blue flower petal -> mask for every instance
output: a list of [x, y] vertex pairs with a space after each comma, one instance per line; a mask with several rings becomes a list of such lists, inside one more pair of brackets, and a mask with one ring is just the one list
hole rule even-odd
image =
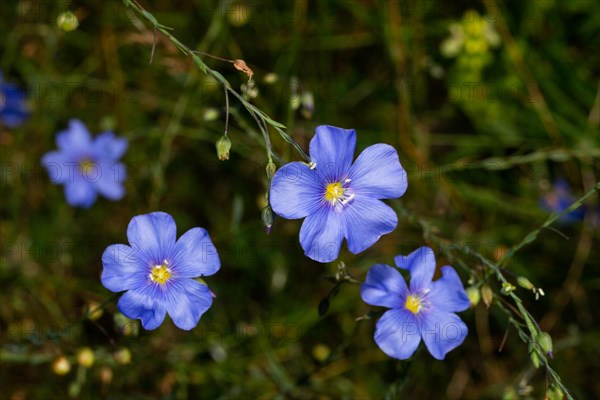
[[375, 144], [365, 149], [359, 156], [351, 167], [349, 175], [351, 179], [351, 186], [355, 193], [379, 199], [396, 198], [403, 195], [407, 187], [407, 176], [405, 171], [400, 164], [398, 155], [396, 151], [392, 146], [385, 144]]
[[324, 206], [316, 212], [306, 217], [302, 225], [300, 232], [300, 241], [306, 256], [312, 259], [323, 263], [333, 261], [338, 257], [342, 240], [344, 236], [344, 227], [339, 214]]
[[138, 289], [148, 283], [148, 274], [147, 267], [133, 248], [122, 244], [116, 244], [108, 247], [104, 252], [102, 256], [103, 269], [101, 277], [102, 284], [108, 289], [114, 292], [118, 292], [133, 289]]
[[316, 133], [310, 143], [309, 149], [311, 161], [318, 163], [316, 167], [321, 175], [329, 177], [331, 181], [342, 179], [346, 176], [351, 166], [356, 145], [356, 132], [352, 129], [344, 129], [325, 125], [316, 127]]
[[443, 311], [437, 308], [433, 308], [422, 313], [421, 324], [421, 333], [427, 348], [433, 357], [439, 360], [443, 360], [446, 354], [461, 344], [467, 336], [468, 329], [465, 323], [455, 314]]
[[[69, 122], [69, 126], [68, 130], [62, 131], [57, 134], [56, 141], [57, 145], [60, 149], [68, 154], [76, 155], [80, 157], [90, 156], [92, 143], [91, 135], [85, 125], [79, 119], [71, 119]], [[80, 160], [72, 160], [76, 162]]]
[[403, 306], [402, 299], [407, 295], [408, 289], [404, 279], [397, 269], [384, 264], [376, 264], [368, 271], [365, 283], [361, 285], [360, 293], [362, 298], [367, 304], [391, 308], [399, 308]]
[[84, 208], [89, 208], [96, 202], [97, 194], [92, 183], [88, 182], [81, 176], [76, 174], [72, 179], [65, 183], [64, 189], [67, 203], [72, 206], [80, 206]]
[[73, 160], [63, 152], [53, 151], [45, 154], [42, 158], [41, 163], [47, 169], [49, 177], [52, 183], [57, 184], [64, 184], [69, 180], [75, 167]]
[[322, 183], [319, 181], [317, 172], [309, 168], [306, 164], [298, 162], [293, 162], [285, 165], [275, 173], [271, 184], [269, 200], [272, 208], [275, 213], [287, 219], [294, 219], [303, 218], [314, 212], [323, 198], [324, 190]]
[[433, 282], [430, 287], [431, 290], [428, 297], [433, 306], [443, 311], [450, 312], [458, 312], [466, 310], [470, 307], [470, 302], [459, 277], [454, 268], [447, 266], [441, 267], [442, 275], [443, 277]]
[[160, 263], [165, 259], [170, 258], [176, 242], [176, 225], [172, 216], [163, 212], [155, 212], [134, 217], [128, 225], [127, 234], [129, 242], [133, 248], [137, 251], [150, 263]]
[[125, 193], [125, 189], [122, 183], [126, 176], [126, 168], [124, 164], [111, 162], [101, 162], [96, 164], [94, 171], [89, 172], [89, 178], [93, 183], [97, 191], [105, 197], [111, 200], [118, 200], [124, 197]]
[[211, 241], [207, 231], [202, 228], [193, 228], [188, 231], [178, 239], [175, 246], [174, 255], [172, 262], [172, 269], [177, 278], [193, 278], [201, 276], [208, 276], [217, 272], [220, 267], [220, 260], [215, 247]]
[[201, 316], [209, 309], [212, 304], [212, 297], [208, 287], [192, 279], [185, 279], [173, 283], [169, 289], [169, 296], [165, 303], [167, 311], [169, 315], [177, 327], [184, 330], [190, 330], [196, 326]]
[[142, 325], [144, 329], [149, 330], [155, 329], [161, 325], [166, 315], [166, 308], [164, 303], [142, 291], [134, 290], [129, 290], [118, 300], [118, 309], [127, 317], [131, 319], [141, 319]]
[[15, 85], [11, 83], [6, 83], [2, 81], [2, 77], [0, 75], [0, 86], [2, 101], [0, 101], [0, 122], [11, 128], [15, 128], [24, 122], [29, 117], [29, 111], [25, 102], [25, 93]]
[[93, 144], [94, 154], [99, 158], [105, 158], [109, 160], [116, 160], [122, 157], [128, 148], [128, 141], [124, 138], [119, 138], [112, 132], [103, 132], [96, 137]]
[[382, 235], [392, 232], [397, 226], [397, 217], [394, 211], [388, 206], [379, 200], [368, 197], [356, 196], [346, 207], [342, 214], [344, 221], [347, 241], [349, 250], [355, 254], [362, 252], [377, 242]]
[[384, 313], [377, 323], [374, 339], [377, 344], [388, 356], [402, 360], [410, 358], [416, 350], [421, 340], [421, 334], [419, 325], [411, 312], [401, 309], [393, 309]]
[[409, 271], [411, 276], [410, 287], [412, 291], [428, 288], [431, 283], [435, 270], [435, 256], [432, 250], [427, 247], [421, 247], [406, 257], [400, 255], [395, 257], [395, 262], [398, 267]]

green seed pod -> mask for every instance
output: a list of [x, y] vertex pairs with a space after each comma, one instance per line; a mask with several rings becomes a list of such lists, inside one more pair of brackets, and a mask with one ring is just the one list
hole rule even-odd
[[493, 300], [493, 293], [491, 289], [488, 285], [484, 285], [481, 289], [481, 296], [485, 305], [489, 308]]

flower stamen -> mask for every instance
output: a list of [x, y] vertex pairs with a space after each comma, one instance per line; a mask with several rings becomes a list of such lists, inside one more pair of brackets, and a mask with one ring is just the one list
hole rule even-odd
[[83, 174], [87, 176], [94, 168], [95, 170], [96, 165], [94, 162], [89, 159], [85, 159], [81, 162], [80, 163], [80, 168]]
[[422, 307], [422, 303], [420, 298], [416, 295], [413, 294], [406, 297], [405, 308], [409, 311], [416, 315], [417, 314], [419, 313]]
[[154, 265], [149, 275], [151, 281], [155, 282], [161, 285], [163, 285], [171, 278], [172, 272], [169, 267], [169, 263], [167, 260], [163, 260], [162, 265]]
[[346, 179], [342, 182], [335, 182], [327, 184], [325, 189], [324, 198], [333, 206], [339, 203], [345, 205], [349, 202], [354, 199], [355, 195], [347, 193], [347, 185], [351, 179]]

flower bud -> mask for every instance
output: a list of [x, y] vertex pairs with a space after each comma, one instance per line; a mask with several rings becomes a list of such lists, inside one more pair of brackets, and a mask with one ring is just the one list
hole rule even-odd
[[124, 365], [130, 363], [132, 358], [131, 353], [127, 348], [124, 347], [120, 349], [113, 353], [113, 357], [117, 363]]
[[99, 302], [93, 300], [88, 302], [87, 303], [84, 307], [84, 312], [90, 320], [96, 320], [100, 318], [103, 314], [103, 311]]
[[491, 289], [488, 285], [484, 285], [481, 289], [481, 294], [484, 304], [489, 308], [493, 300], [493, 293]]
[[57, 17], [57, 25], [62, 31], [69, 32], [74, 30], [78, 28], [79, 22], [77, 17], [72, 11], [66, 11], [62, 13]]
[[53, 372], [57, 375], [65, 375], [69, 373], [71, 368], [70, 362], [68, 360], [65, 356], [61, 356], [57, 358], [56, 358], [52, 364], [52, 368]]
[[274, 216], [273, 213], [272, 209], [270, 205], [267, 205], [262, 211], [261, 218], [267, 234], [269, 234], [271, 230], [273, 223]]
[[76, 357], [77, 362], [81, 365], [86, 368], [90, 368], [94, 363], [95, 360], [94, 353], [89, 347], [85, 347], [78, 350]]
[[315, 359], [320, 362], [322, 362], [326, 361], [329, 357], [331, 353], [330, 349], [327, 345], [320, 343], [316, 345], [315, 345], [312, 350], [312, 354]]
[[475, 307], [479, 302], [481, 298], [481, 295], [479, 290], [476, 286], [472, 286], [468, 288], [467, 287], [466, 292], [468, 297], [471, 304], [471, 307]]
[[219, 110], [218, 110], [214, 108], [205, 108], [203, 114], [203, 120], [207, 122], [213, 121], [217, 119], [220, 115]]
[[510, 283], [508, 282], [503, 282], [501, 292], [505, 295], [507, 295], [516, 289], [516, 287]]
[[229, 152], [231, 148], [231, 142], [226, 132], [216, 143], [216, 147], [217, 153], [219, 160], [224, 161], [229, 159]]
[[271, 180], [273, 177], [276, 171], [276, 165], [271, 161], [269, 161], [266, 166], [266, 173], [269, 180]]
[[530, 353], [530, 357], [535, 368], [539, 368], [540, 364], [539, 356], [538, 355], [536, 351], [531, 351]]
[[534, 286], [526, 277], [520, 276], [517, 279], [517, 281], [518, 285], [528, 290], [533, 290], [534, 288]]
[[543, 351], [551, 358], [553, 357], [553, 345], [551, 336], [546, 332], [541, 332], [538, 336], [538, 342]]

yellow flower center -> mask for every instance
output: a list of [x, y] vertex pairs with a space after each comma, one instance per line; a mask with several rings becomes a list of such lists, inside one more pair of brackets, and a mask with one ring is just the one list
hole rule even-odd
[[335, 205], [335, 203], [343, 198], [345, 191], [344, 187], [342, 189], [342, 184], [338, 182], [334, 182], [336, 183], [331, 183], [327, 185], [324, 196], [326, 200], [330, 202]]
[[84, 159], [80, 164], [80, 168], [83, 174], [86, 175], [90, 174], [95, 167], [96, 165], [94, 162], [88, 159]]
[[410, 295], [406, 297], [405, 308], [414, 314], [418, 314], [422, 306], [421, 302], [418, 296], [416, 295]]
[[164, 260], [161, 265], [155, 265], [152, 269], [149, 275], [152, 281], [162, 285], [166, 283], [170, 278], [172, 274], [167, 260]]

